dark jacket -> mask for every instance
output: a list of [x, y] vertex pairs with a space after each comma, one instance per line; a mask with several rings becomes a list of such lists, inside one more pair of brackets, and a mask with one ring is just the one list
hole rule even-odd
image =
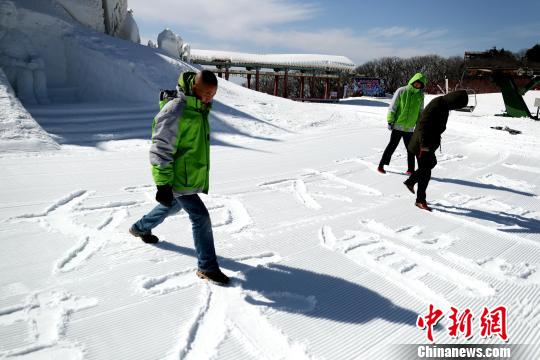
[[451, 110], [459, 109], [467, 105], [468, 101], [468, 93], [464, 90], [458, 90], [432, 100], [423, 111], [418, 122], [408, 146], [408, 150], [413, 154], [418, 155], [422, 147], [427, 148], [434, 152], [440, 146], [441, 134], [445, 131], [450, 109]]

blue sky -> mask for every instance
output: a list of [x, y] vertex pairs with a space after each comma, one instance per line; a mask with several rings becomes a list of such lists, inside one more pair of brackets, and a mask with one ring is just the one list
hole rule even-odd
[[383, 56], [398, 56], [405, 57], [428, 54], [438, 54], [442, 56], [462, 55], [466, 50], [484, 50], [494, 46], [516, 51], [530, 47], [540, 42], [540, 1], [525, 0], [503, 1], [498, 0], [486, 1], [465, 0], [441, 1], [408, 0], [404, 1], [345, 1], [223, 0], [129, 0], [129, 7], [133, 8], [143, 41], [157, 38], [157, 34], [166, 27], [170, 28], [195, 48], [260, 53], [309, 53], [347, 56], [357, 64]]

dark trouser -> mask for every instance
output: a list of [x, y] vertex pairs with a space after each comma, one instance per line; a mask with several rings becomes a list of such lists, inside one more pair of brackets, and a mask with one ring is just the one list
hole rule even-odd
[[161, 204], [159, 204], [152, 210], [133, 225], [139, 232], [150, 233], [152, 229], [163, 222], [167, 217], [175, 214], [183, 209], [187, 212], [191, 221], [196, 253], [198, 258], [198, 269], [205, 271], [216, 271], [219, 267], [215, 251], [212, 227], [210, 217], [206, 207], [197, 194], [192, 195], [187, 195], [176, 197], [172, 207], [167, 207]]
[[407, 150], [407, 155], [408, 171], [413, 172], [415, 168], [415, 162], [414, 155], [408, 151], [408, 145], [410, 140], [412, 136], [412, 133], [393, 129], [391, 133], [390, 141], [387, 146], [380, 161], [380, 165], [389, 165], [391, 158], [399, 143], [402, 137], [404, 143]]
[[437, 160], [434, 152], [423, 152], [421, 157], [417, 157], [418, 163], [418, 169], [412, 173], [412, 174], [406, 181], [407, 184], [412, 185], [418, 184], [417, 192], [417, 202], [421, 202], [426, 201], [426, 190], [430, 180], [431, 176], [431, 170], [437, 165]]

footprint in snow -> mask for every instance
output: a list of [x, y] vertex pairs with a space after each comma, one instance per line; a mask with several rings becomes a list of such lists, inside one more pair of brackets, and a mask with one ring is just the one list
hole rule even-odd
[[319, 238], [323, 247], [343, 254], [362, 267], [366, 267], [380, 276], [384, 277], [413, 296], [427, 303], [437, 304], [443, 308], [450, 309], [450, 304], [443, 293], [433, 289], [425, 281], [426, 277], [439, 279], [443, 283], [449, 283], [464, 295], [470, 297], [488, 297], [497, 293], [491, 285], [447, 266], [400, 243], [412, 244], [416, 248], [430, 248], [440, 249], [452, 245], [453, 239], [444, 236], [434, 239], [419, 239], [422, 229], [418, 227], [407, 227], [396, 230], [390, 229], [383, 224], [372, 220], [362, 220], [360, 224], [363, 230], [345, 230], [345, 235], [340, 238], [336, 237], [331, 227], [323, 226], [319, 232]]
[[[71, 238], [78, 239], [78, 243], [70, 249], [60, 258], [56, 262], [53, 267], [53, 273], [68, 272], [78, 269], [110, 242], [117, 234], [116, 228], [122, 224], [129, 214], [127, 209], [141, 205], [139, 201], [132, 201], [112, 202], [95, 205], [83, 205], [94, 194], [85, 190], [80, 190], [71, 193], [55, 202], [40, 213], [25, 214], [9, 219], [13, 222], [33, 222], [37, 223], [48, 231], [61, 233]], [[90, 226], [80, 219], [89, 214], [94, 214], [102, 217], [97, 226]]]
[[[279, 329], [270, 323], [267, 316], [272, 311], [308, 312], [315, 308], [316, 301], [314, 296], [307, 297], [287, 292], [267, 292], [242, 289], [244, 279], [232, 279], [232, 284], [226, 288], [211, 285], [195, 277], [195, 268], [183, 271], [153, 278], [141, 278], [136, 281], [137, 287], [148, 295], [162, 295], [188, 287], [197, 285], [201, 287], [200, 302], [188, 324], [182, 324], [174, 347], [169, 354], [171, 358], [196, 359], [217, 354], [220, 344], [228, 338], [233, 337], [242, 344], [250, 344], [249, 350], [262, 356], [269, 353], [275, 354], [282, 358], [290, 358], [309, 359], [308, 355], [303, 347], [290, 339]], [[233, 262], [240, 267], [236, 273], [242, 278], [251, 271], [279, 261], [281, 257], [277, 253], [266, 252], [260, 254], [241, 257], [226, 261]]]
[[65, 330], [68, 326], [70, 317], [73, 313], [97, 306], [97, 299], [89, 299], [74, 296], [64, 291], [53, 290], [33, 294], [29, 296], [24, 304], [5, 309], [0, 309], [0, 326], [7, 326], [19, 322], [26, 322], [28, 325], [29, 337], [34, 340], [32, 344], [26, 347], [0, 352], [0, 357], [33, 356], [37, 358], [73, 358], [64, 356], [77, 356], [82, 354], [83, 350], [76, 345], [62, 340]]
[[516, 192], [531, 193], [535, 190], [536, 186], [525, 181], [508, 178], [504, 176], [491, 173], [489, 173], [482, 176], [478, 177], [478, 179], [481, 183], [494, 186], [494, 187], [507, 189], [512, 190]]

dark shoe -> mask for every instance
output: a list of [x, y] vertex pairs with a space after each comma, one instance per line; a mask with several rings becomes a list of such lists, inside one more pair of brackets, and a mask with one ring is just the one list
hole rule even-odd
[[417, 201], [415, 204], [417, 207], [423, 210], [432, 211], [432, 209], [428, 206], [426, 201]]
[[132, 226], [129, 230], [130, 234], [143, 240], [143, 242], [151, 244], [157, 243], [159, 240], [159, 238], [151, 233], [152, 232], [147, 233], [143, 233], [139, 231], [134, 227], [136, 226]]
[[415, 184], [408, 184], [406, 180], [404, 183], [403, 181], [403, 183], [412, 194], [415, 194], [414, 185]]
[[224, 285], [228, 284], [230, 280], [229, 277], [222, 273], [220, 269], [219, 269], [215, 271], [205, 272], [207, 271], [198, 270], [196, 274], [199, 278], [207, 280], [217, 285]]
[[377, 169], [378, 172], [382, 174], [386, 174], [386, 171], [384, 169], [384, 165], [379, 165]]

